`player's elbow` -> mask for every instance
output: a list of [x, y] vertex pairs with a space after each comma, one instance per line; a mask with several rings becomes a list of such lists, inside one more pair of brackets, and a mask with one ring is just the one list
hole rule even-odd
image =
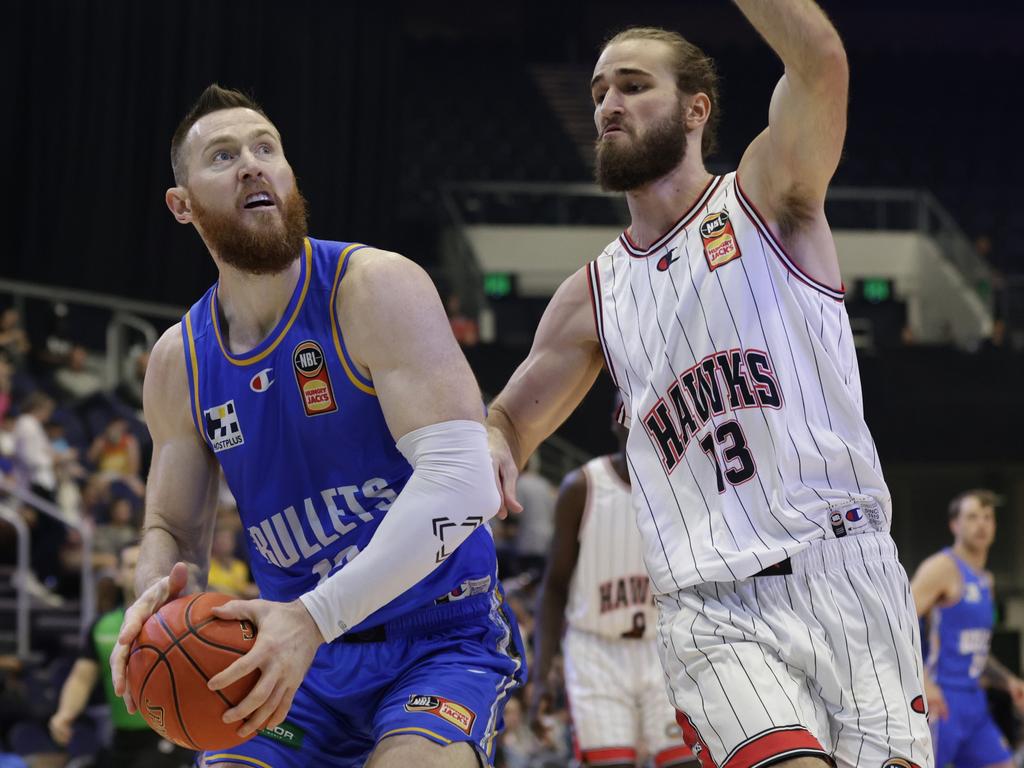
[[493, 469], [490, 464], [488, 453], [486, 470], [472, 479], [473, 490], [468, 496], [473, 517], [480, 517], [482, 522], [486, 522], [497, 515], [501, 503], [501, 499], [494, 476]]
[[809, 72], [820, 87], [831, 92], [841, 89], [845, 90], [849, 81], [849, 65], [847, 55], [842, 41], [833, 29], [830, 35], [822, 35], [813, 48], [813, 55], [809, 64]]
[[798, 61], [787, 62], [787, 72], [798, 80], [806, 88], [816, 93], [825, 94], [845, 93], [849, 80], [849, 66], [846, 52], [842, 42], [835, 30], [830, 27], [821, 31], [808, 40]]

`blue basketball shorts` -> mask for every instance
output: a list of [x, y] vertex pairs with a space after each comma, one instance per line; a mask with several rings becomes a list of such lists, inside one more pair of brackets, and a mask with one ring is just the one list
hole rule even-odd
[[947, 719], [934, 721], [931, 725], [936, 768], [945, 768], [953, 764], [957, 768], [981, 768], [1010, 760], [1012, 753], [1004, 736], [992, 718], [985, 693], [980, 687], [965, 689], [942, 687], [949, 713]]
[[435, 606], [403, 616], [378, 629], [343, 638], [321, 647], [296, 695], [286, 721], [272, 731], [265, 730], [249, 741], [228, 750], [204, 752], [198, 764], [210, 766], [232, 762], [256, 768], [305, 768], [311, 765], [350, 768], [362, 767], [378, 742], [392, 735], [413, 734], [443, 745], [468, 741], [490, 766], [498, 733], [503, 727], [502, 708], [512, 692], [526, 681], [525, 655], [515, 618], [499, 590]]

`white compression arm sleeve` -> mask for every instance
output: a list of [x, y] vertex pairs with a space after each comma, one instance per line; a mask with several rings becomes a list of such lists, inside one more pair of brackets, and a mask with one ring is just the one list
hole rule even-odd
[[300, 598], [319, 628], [325, 640], [330, 642], [430, 574], [478, 527], [496, 514], [500, 503], [484, 426], [476, 422], [459, 420], [435, 424], [412, 431], [398, 441], [397, 446], [413, 467], [412, 475], [383, 519], [365, 549], [326, 580]]

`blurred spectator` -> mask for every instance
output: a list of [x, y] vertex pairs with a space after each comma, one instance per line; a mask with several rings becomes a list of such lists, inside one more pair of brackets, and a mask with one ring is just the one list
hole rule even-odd
[[[0, 736], [7, 734], [13, 725], [24, 719], [26, 712], [29, 708], [28, 694], [19, 673], [23, 672], [23, 664], [15, 655], [0, 655]], [[7, 768], [7, 764], [3, 763], [3, 758], [9, 758], [7, 754], [0, 752], [0, 768]], [[1, 750], [4, 742], [0, 742]]]
[[29, 394], [22, 403], [21, 412], [15, 423], [15, 454], [26, 474], [33, 491], [51, 502], [55, 500], [56, 482], [53, 452], [44, 427], [53, 414], [55, 403], [49, 396], [37, 391]]
[[111, 503], [108, 520], [96, 526], [93, 541], [93, 561], [96, 568], [117, 568], [118, 554], [126, 545], [140, 537], [140, 527], [132, 500], [125, 498], [118, 498]]
[[90, 358], [89, 354], [84, 347], [77, 345], [71, 348], [66, 363], [57, 369], [54, 375], [54, 380], [63, 395], [73, 401], [78, 402], [85, 400], [102, 391], [104, 384], [102, 366]]
[[77, 519], [81, 506], [81, 495], [78, 484], [85, 476], [85, 472], [78, 460], [78, 450], [70, 445], [64, 435], [63, 425], [52, 421], [46, 425], [46, 432], [49, 439], [53, 456], [57, 486], [56, 497], [58, 505], [64, 513], [66, 519]]
[[134, 409], [141, 410], [143, 406], [143, 384], [150, 355], [149, 351], [143, 350], [131, 358], [122, 380], [119, 384], [115, 393], [122, 402]]
[[[33, 493], [52, 505], [56, 500], [56, 477], [53, 452], [43, 425], [48, 421], [54, 411], [54, 400], [40, 392], [32, 392], [26, 398], [14, 428], [16, 462], [24, 473]], [[60, 601], [48, 591], [56, 586], [61, 570], [60, 554], [66, 538], [65, 526], [50, 515], [25, 505], [20, 510], [31, 530], [31, 558], [34, 574], [27, 586], [34, 596], [55, 605]]]
[[68, 306], [61, 302], [53, 303], [53, 313], [51, 321], [51, 326], [46, 336], [43, 348], [37, 352], [38, 359], [46, 366], [54, 370], [67, 362], [73, 345], [68, 332]]
[[118, 481], [125, 483], [140, 499], [144, 495], [145, 488], [141, 478], [141, 459], [138, 441], [128, 428], [128, 420], [122, 417], [114, 417], [99, 436], [94, 440], [87, 453], [86, 459], [95, 466], [98, 474], [92, 481], [105, 485]]
[[517, 517], [518, 525], [515, 541], [515, 547], [519, 555], [520, 569], [541, 572], [549, 550], [554, 528], [554, 510], [556, 495], [556, 490], [552, 484], [540, 474], [540, 457], [535, 453], [531, 458], [526, 469], [518, 479], [516, 487], [517, 496], [524, 509]]
[[500, 738], [500, 754], [496, 760], [496, 764], [505, 768], [561, 768], [568, 765], [568, 754], [561, 742], [564, 738], [564, 730], [557, 733], [553, 732], [543, 740], [538, 739], [526, 722], [520, 691], [507, 702], [504, 712], [505, 729]]
[[84, 712], [93, 688], [101, 679], [114, 730], [113, 742], [99, 753], [94, 765], [122, 768], [177, 767], [191, 764], [191, 754], [163, 739], [147, 725], [141, 713], [129, 714], [122, 699], [114, 693], [108, 660], [114, 646], [124, 615], [124, 606], [134, 601], [134, 573], [141, 548], [135, 543], [120, 548], [118, 582], [123, 594], [124, 604], [98, 618], [87, 633], [78, 658], [61, 690], [58, 708], [49, 721], [50, 735], [58, 745], [65, 746], [70, 742], [77, 720]]
[[12, 403], [12, 381], [13, 369], [10, 360], [6, 354], [0, 352], [0, 419], [1, 421], [10, 410]]
[[17, 479], [15, 462], [16, 440], [14, 432], [15, 420], [9, 413], [0, 417], [0, 479], [16, 484]]
[[1012, 350], [1007, 337], [1007, 329], [1005, 321], [1000, 318], [996, 318], [993, 322], [992, 330], [988, 338], [982, 341], [978, 352], [990, 355], [1000, 355], [1009, 353]]
[[453, 333], [458, 343], [464, 347], [476, 346], [479, 341], [478, 325], [474, 319], [464, 314], [461, 309], [461, 299], [455, 294], [451, 294], [448, 298], [446, 308]]
[[237, 526], [224, 525], [218, 527], [214, 534], [208, 579], [208, 589], [246, 599], [259, 597], [259, 590], [250, 578], [248, 567], [235, 555], [236, 533]]
[[975, 250], [980, 257], [987, 261], [991, 260], [993, 248], [993, 242], [991, 237], [986, 234], [979, 234], [974, 241], [974, 246]]
[[20, 367], [31, 347], [27, 334], [21, 326], [21, 320], [19, 311], [12, 307], [4, 310], [0, 315], [0, 350], [6, 354], [16, 367]]

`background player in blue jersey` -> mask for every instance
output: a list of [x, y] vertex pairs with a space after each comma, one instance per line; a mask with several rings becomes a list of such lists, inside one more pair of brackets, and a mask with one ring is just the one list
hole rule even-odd
[[935, 751], [937, 767], [980, 768], [987, 766], [1012, 766], [1011, 750], [988, 710], [986, 695], [980, 684], [982, 676], [993, 685], [1008, 690], [1017, 708], [1024, 709], [1024, 682], [989, 654], [992, 629], [995, 621], [992, 574], [985, 570], [988, 553], [994, 539], [996, 495], [990, 490], [976, 489], [963, 492], [951, 501], [949, 509], [950, 528], [954, 536], [954, 544], [925, 560], [916, 572], [911, 585], [919, 616], [927, 616], [930, 624], [930, 651], [925, 678], [925, 689]]
[[[262, 675], [251, 693], [224, 716], [242, 735], [261, 734], [233, 749], [202, 755], [205, 766], [473, 766], [490, 760], [505, 700], [524, 678], [521, 643], [497, 586], [494, 547], [486, 522], [500, 506], [477, 385], [454, 339], [435, 289], [422, 269], [395, 253], [306, 237], [306, 209], [273, 122], [245, 95], [211, 85], [184, 119], [171, 142], [176, 186], [167, 191], [166, 202], [178, 222], [195, 225], [219, 271], [219, 282], [156, 344], [144, 385], [145, 412], [154, 443], [142, 552], [136, 582], [140, 597], [128, 611], [111, 661], [116, 691], [135, 709], [124, 683], [127, 651], [145, 619], [169, 599], [203, 585], [208, 565], [219, 471], [223, 469], [249, 536], [254, 574], [264, 600], [230, 602], [220, 616], [251, 619], [260, 628], [254, 648], [209, 683], [217, 690], [258, 668]], [[262, 728], [281, 725], [285, 740]]]

